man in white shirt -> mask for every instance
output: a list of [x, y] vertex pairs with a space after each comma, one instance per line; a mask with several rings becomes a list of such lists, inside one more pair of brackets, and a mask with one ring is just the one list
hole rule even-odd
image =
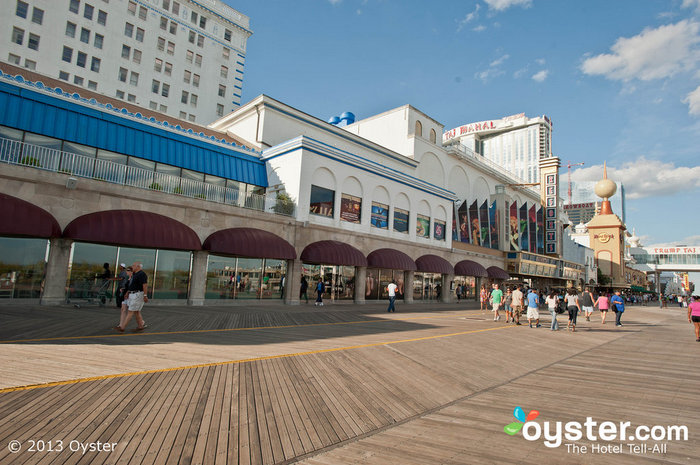
[[521, 312], [523, 308], [523, 299], [524, 295], [519, 286], [512, 292], [512, 299], [511, 306], [513, 313], [515, 317], [516, 325], [522, 325], [519, 321], [519, 317]]
[[390, 284], [387, 287], [387, 289], [389, 297], [389, 306], [387, 310], [387, 312], [395, 312], [395, 308], [394, 305], [396, 297], [396, 291], [398, 287], [395, 282], [395, 280], [392, 280]]

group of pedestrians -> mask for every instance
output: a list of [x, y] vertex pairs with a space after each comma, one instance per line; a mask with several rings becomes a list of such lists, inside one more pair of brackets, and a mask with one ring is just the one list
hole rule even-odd
[[[506, 323], [513, 323], [520, 325], [519, 317], [525, 303], [529, 328], [541, 328], [539, 310], [541, 306], [546, 306], [551, 316], [551, 323], [550, 330], [556, 331], [560, 328], [557, 319], [559, 313], [568, 313], [567, 331], [575, 332], [579, 314], [589, 322], [596, 305], [601, 313], [601, 324], [605, 324], [607, 312], [612, 308], [616, 315], [616, 327], [622, 327], [621, 318], [625, 310], [625, 303], [618, 290], [609, 298], [605, 293], [595, 298], [589, 287], [581, 293], [575, 288], [568, 288], [563, 296], [553, 290], [547, 296], [539, 294], [537, 289], [529, 288], [525, 294], [520, 287], [507, 288], [504, 296], [499, 284], [493, 284], [490, 294], [486, 292], [486, 287], [482, 286], [480, 297], [482, 304], [481, 309], [485, 308], [484, 302], [490, 303], [494, 314], [494, 321], [500, 321], [500, 309], [504, 308], [506, 315]], [[698, 322], [696, 331], [700, 331], [700, 299], [698, 299]], [[700, 333], [696, 336], [700, 339]]]
[[141, 312], [144, 304], [148, 302], [148, 279], [147, 275], [142, 268], [142, 263], [137, 261], [132, 266], [128, 267], [123, 263], [120, 264], [119, 271], [117, 278], [118, 285], [116, 302], [121, 311], [119, 324], [113, 328], [122, 334], [133, 317], [138, 324], [134, 331], [141, 331], [148, 327], [142, 317]]

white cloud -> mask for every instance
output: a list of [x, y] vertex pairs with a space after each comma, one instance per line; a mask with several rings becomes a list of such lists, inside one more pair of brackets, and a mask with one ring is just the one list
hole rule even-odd
[[548, 76], [549, 71], [547, 70], [541, 70], [532, 76], [532, 79], [536, 81], [537, 82], [541, 82], [545, 81]]
[[539, 65], [542, 66], [546, 63], [546, 60], [543, 58], [539, 58], [534, 61]]
[[634, 79], [639, 79], [645, 81], [670, 77], [680, 72], [694, 69], [697, 65], [700, 57], [697, 46], [700, 42], [700, 23], [690, 20], [684, 20], [675, 24], [667, 25], [654, 29], [646, 28], [638, 35], [628, 38], [620, 37], [611, 48], [611, 53], [597, 55], [584, 60], [580, 68], [585, 74], [594, 75], [601, 75], [612, 80], [628, 81]]
[[700, 115], [700, 85], [694, 91], [690, 92], [682, 102], [689, 105], [689, 115]]
[[[688, 236], [679, 240], [674, 241], [670, 242], [658, 243], [648, 245], [648, 247], [674, 247], [679, 245], [692, 246], [700, 244], [700, 235], [694, 235], [692, 236]], [[645, 242], [642, 243], [646, 246]]]
[[488, 68], [486, 70], [476, 73], [474, 76], [481, 80], [485, 83], [494, 78], [506, 74], [500, 67], [504, 62], [510, 58], [509, 54], [505, 54], [490, 63]]
[[528, 71], [528, 67], [524, 67], [514, 72], [513, 77], [517, 79], [518, 79], [524, 76]]
[[484, 0], [491, 10], [502, 11], [507, 9], [513, 6], [522, 6], [526, 8], [532, 6], [532, 0]]
[[510, 58], [509, 54], [506, 54], [490, 63], [489, 67], [495, 67], [499, 66], [505, 61]]
[[[625, 187], [625, 192], [628, 199], [638, 199], [649, 197], [669, 196], [680, 193], [688, 193], [700, 188], [700, 166], [690, 167], [676, 166], [672, 163], [649, 159], [640, 155], [636, 160], [625, 162], [618, 168], [608, 166], [607, 170], [609, 179], [623, 183]], [[602, 178], [603, 168], [601, 164], [574, 170], [571, 176], [573, 181], [597, 181]]]
[[700, 0], [683, 0], [682, 7], [683, 8], [691, 8], [700, 9]]
[[331, 3], [334, 6], [339, 4], [343, 1], [341, 0], [328, 0], [330, 4]]
[[465, 25], [466, 26], [469, 23], [478, 18], [478, 13], [481, 7], [481, 5], [477, 3], [473, 12], [467, 14], [463, 19], [458, 22], [457, 32], [461, 31]]
[[477, 32], [481, 32], [485, 30], [486, 30], [486, 26], [482, 25], [478, 25], [472, 29], [472, 31]]

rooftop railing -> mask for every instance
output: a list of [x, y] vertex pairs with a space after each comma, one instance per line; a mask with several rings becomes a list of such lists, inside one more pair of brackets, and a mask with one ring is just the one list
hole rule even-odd
[[165, 193], [203, 200], [287, 216], [295, 216], [296, 205], [287, 197], [276, 194], [258, 194], [241, 192], [239, 189], [212, 184], [171, 175], [91, 157], [30, 144], [10, 139], [0, 138], [0, 163], [18, 165], [121, 185], [138, 188], [159, 191]]

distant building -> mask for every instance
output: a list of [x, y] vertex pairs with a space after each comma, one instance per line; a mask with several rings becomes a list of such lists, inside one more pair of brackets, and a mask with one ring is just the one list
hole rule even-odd
[[[600, 210], [601, 204], [600, 200], [595, 194], [594, 190], [596, 183], [595, 181], [572, 181], [571, 186], [571, 198], [569, 198], [568, 191], [568, 183], [561, 182], [560, 187], [560, 196], [564, 201], [564, 209], [567, 215], [574, 225], [581, 223], [587, 224]], [[619, 195], [610, 199], [613, 211], [620, 213], [621, 219], [625, 224], [626, 218], [625, 191], [624, 185], [619, 182], [615, 182]]]
[[104, 1], [68, 0], [49, 2], [45, 0], [2, 0], [4, 14], [0, 18], [0, 29], [7, 32], [0, 42], [0, 60], [95, 92], [184, 120], [205, 125], [238, 108], [241, 100], [247, 40], [253, 32], [249, 29], [249, 18], [218, 0], [140, 0]]
[[443, 133], [443, 143], [447, 145], [462, 145], [505, 169], [515, 176], [529, 183], [539, 182], [539, 163], [540, 159], [552, 157], [552, 121], [546, 116], [528, 118], [523, 113], [494, 120], [490, 120], [466, 124]]

